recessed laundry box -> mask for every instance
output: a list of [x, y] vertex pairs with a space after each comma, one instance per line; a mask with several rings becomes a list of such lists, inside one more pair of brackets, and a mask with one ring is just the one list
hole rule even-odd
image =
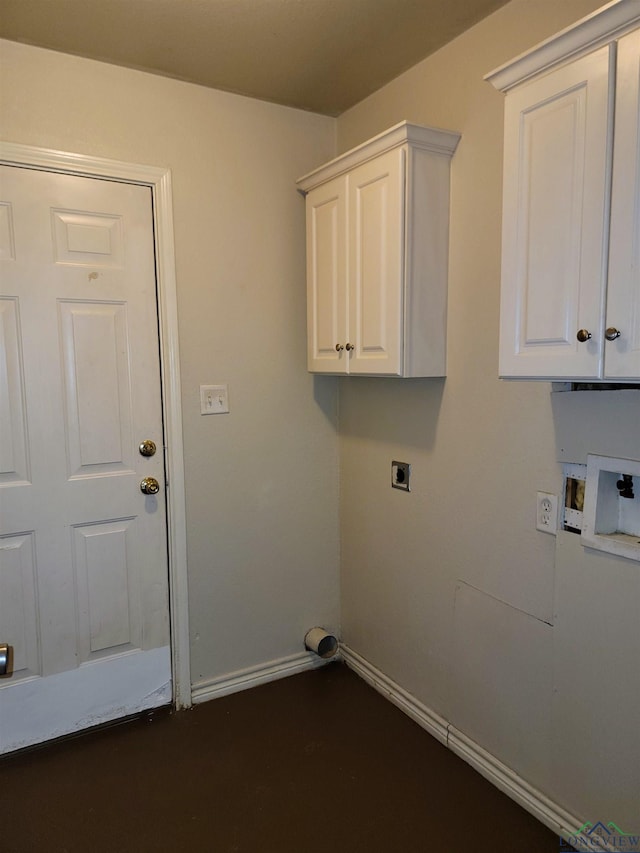
[[585, 491], [584, 518], [581, 538], [584, 545], [631, 559], [640, 561], [640, 460], [623, 459], [589, 454], [587, 458], [587, 471]]

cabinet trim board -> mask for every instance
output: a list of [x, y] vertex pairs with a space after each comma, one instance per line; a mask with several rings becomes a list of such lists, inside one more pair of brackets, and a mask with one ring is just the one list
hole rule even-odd
[[[441, 378], [446, 376], [448, 281], [450, 200], [450, 164], [448, 158], [430, 158], [428, 152], [420, 148], [411, 148], [408, 153], [408, 165], [405, 192], [405, 229], [404, 322], [403, 333], [404, 337], [403, 372], [405, 376]], [[432, 286], [437, 282], [444, 282], [442, 287]]]
[[450, 157], [455, 151], [461, 135], [456, 132], [420, 126], [403, 121], [348, 151], [298, 179], [296, 183], [300, 191], [305, 194], [315, 187], [349, 171], [355, 166], [365, 162], [405, 143]]
[[561, 63], [576, 59], [616, 39], [640, 25], [640, 0], [614, 0], [595, 12], [485, 75], [484, 79], [489, 82], [498, 90], [505, 93], [515, 86], [538, 74], [542, 73]]

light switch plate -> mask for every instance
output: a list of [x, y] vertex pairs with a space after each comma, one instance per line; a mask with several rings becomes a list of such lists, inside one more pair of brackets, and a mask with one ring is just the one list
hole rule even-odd
[[200, 385], [200, 392], [201, 414], [205, 415], [225, 413], [229, 413], [228, 390], [228, 386], [224, 384], [222, 385]]

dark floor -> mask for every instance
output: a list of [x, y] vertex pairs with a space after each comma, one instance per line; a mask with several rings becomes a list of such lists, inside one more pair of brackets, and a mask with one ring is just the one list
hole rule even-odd
[[158, 713], [149, 720], [137, 720], [4, 758], [0, 762], [0, 852], [9, 853], [159, 853], [166, 851], [205, 851], [209, 853], [482, 853], [559, 853], [559, 839], [340, 663], [203, 704], [178, 714]]

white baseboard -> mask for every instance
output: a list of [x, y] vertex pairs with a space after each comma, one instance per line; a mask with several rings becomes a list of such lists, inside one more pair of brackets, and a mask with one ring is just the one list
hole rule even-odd
[[444, 718], [425, 706], [417, 700], [395, 682], [347, 646], [341, 645], [340, 648], [344, 661], [368, 683], [397, 706], [441, 743], [447, 746], [448, 723]]
[[[585, 822], [558, 805], [462, 732], [458, 730], [443, 717], [423, 704], [364, 658], [347, 646], [340, 644], [340, 657], [362, 678], [440, 742], [469, 764], [485, 778], [535, 817], [557, 835], [565, 838], [574, 837]], [[197, 704], [322, 666], [336, 659], [324, 660], [307, 651], [231, 673], [219, 678], [204, 680], [192, 685], [192, 702]], [[606, 853], [612, 849], [603, 841], [599, 847], [593, 837], [588, 849], [594, 853]]]
[[[556, 834], [565, 838], [574, 837], [584, 821], [569, 813], [519, 776], [512, 770], [451, 724], [444, 718], [423, 704], [365, 659], [347, 646], [341, 644], [340, 648], [344, 661], [359, 675], [433, 736], [469, 764], [485, 778], [515, 801]], [[605, 852], [610, 849], [603, 840], [602, 847], [590, 846], [589, 850]]]
[[312, 652], [304, 651], [287, 657], [262, 663], [253, 667], [233, 672], [221, 677], [197, 682], [192, 685], [192, 702], [196, 704], [244, 690], [308, 670], [323, 666], [331, 661], [320, 658]]

